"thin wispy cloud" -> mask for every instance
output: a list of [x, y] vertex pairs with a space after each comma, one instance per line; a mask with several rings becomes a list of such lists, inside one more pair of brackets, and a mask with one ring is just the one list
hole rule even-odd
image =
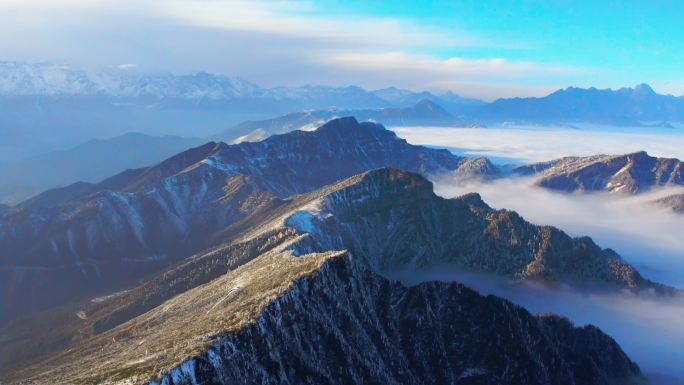
[[[122, 63], [136, 63], [139, 71], [168, 71], [178, 73], [205, 70], [231, 76], [240, 76], [267, 86], [313, 84], [347, 85], [354, 84], [370, 88], [393, 86], [440, 91], [451, 89], [464, 94], [488, 99], [513, 94], [542, 94], [589, 69], [495, 56], [457, 57], [425, 52], [431, 49], [446, 50], [461, 47], [516, 49], [526, 46], [527, 42], [493, 40], [483, 36], [454, 28], [437, 27], [410, 19], [380, 16], [324, 14], [315, 3], [305, 2], [154, 0], [141, 3], [129, 0], [71, 1], [5, 1], [0, 6], [0, 49], [5, 59], [31, 61], [58, 61], [76, 65], [111, 67]], [[20, 32], [24, 39], [15, 39]]]

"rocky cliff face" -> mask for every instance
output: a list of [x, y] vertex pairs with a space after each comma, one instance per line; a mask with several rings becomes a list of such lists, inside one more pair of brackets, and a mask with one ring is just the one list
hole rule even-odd
[[220, 242], [222, 229], [252, 214], [281, 203], [275, 196], [282, 198], [308, 191], [373, 168], [391, 166], [428, 174], [450, 174], [456, 177], [471, 177], [496, 170], [485, 165], [473, 169], [471, 159], [457, 157], [446, 151], [410, 145], [378, 124], [357, 122], [353, 117], [332, 121], [313, 132], [295, 132], [270, 138], [262, 142], [233, 145], [211, 143], [183, 152], [153, 167], [126, 171], [95, 185], [78, 184], [44, 193], [5, 213], [0, 220], [0, 299], [0, 318], [31, 312], [128, 285], [169, 265], [181, 258]]
[[623, 385], [644, 383], [638, 367], [628, 359], [615, 342], [594, 327], [575, 328], [567, 320], [554, 316], [534, 317], [522, 308], [495, 297], [483, 297], [460, 284], [432, 282], [409, 288], [354, 267], [343, 259], [329, 261], [310, 277], [298, 280], [287, 293], [265, 308], [255, 322], [215, 343], [208, 351], [185, 362], [150, 384], [178, 385], [183, 384], [341, 384], [542, 384]]
[[[643, 380], [638, 366], [630, 361], [614, 341], [594, 327], [575, 328], [569, 321], [555, 316], [534, 316], [507, 301], [493, 297], [483, 297], [460, 284], [432, 282], [413, 287], [406, 287], [377, 275], [342, 252], [288, 256], [278, 247], [203, 285], [183, 293], [151, 311], [24, 371], [21, 383], [142, 383], [171, 385], [212, 383], [285, 384], [391, 383], [396, 384], [642, 384]], [[282, 246], [303, 239], [290, 237]]]
[[645, 151], [636, 153], [616, 156], [600, 155], [588, 157], [569, 157], [547, 162], [539, 163], [516, 168], [514, 172], [521, 175], [533, 175], [539, 177], [537, 182], [540, 186], [556, 190], [571, 192], [576, 191], [605, 191], [635, 194], [643, 192], [655, 187], [678, 185], [684, 185], [684, 172], [682, 162], [676, 159], [650, 157]]

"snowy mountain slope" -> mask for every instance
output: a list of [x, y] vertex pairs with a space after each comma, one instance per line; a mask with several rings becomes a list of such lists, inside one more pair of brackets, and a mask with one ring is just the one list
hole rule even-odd
[[[0, 200], [10, 203], [16, 203], [45, 190], [69, 185], [78, 182], [94, 183], [127, 169], [143, 167], [156, 163], [190, 147], [202, 144], [202, 140], [195, 138], [184, 138], [172, 136], [156, 137], [138, 133], [128, 133], [123, 135], [104, 140], [92, 140], [70, 149], [52, 152], [5, 164], [0, 166]], [[29, 197], [18, 192], [29, 191]]]
[[124, 287], [190, 254], [211, 246], [224, 228], [256, 211], [281, 203], [277, 199], [308, 191], [370, 169], [389, 166], [430, 174], [456, 174], [461, 165], [469, 166], [469, 160], [455, 156], [445, 150], [437, 150], [411, 145], [376, 123], [359, 123], [351, 117], [332, 121], [313, 132], [298, 132], [272, 137], [262, 142], [231, 145], [213, 142], [178, 154], [155, 166], [127, 171], [93, 185], [79, 184], [48, 191], [18, 205], [0, 218], [0, 247], [1, 251], [0, 292], [6, 299], [0, 308], [2, 317], [32, 312], [104, 291]]

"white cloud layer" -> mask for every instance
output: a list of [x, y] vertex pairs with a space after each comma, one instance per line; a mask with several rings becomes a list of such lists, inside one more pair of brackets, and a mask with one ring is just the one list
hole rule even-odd
[[414, 144], [431, 145], [454, 148], [467, 154], [504, 158], [502, 161], [521, 163], [544, 161], [566, 156], [584, 156], [600, 154], [622, 154], [644, 150], [655, 156], [684, 159], [684, 127], [667, 128], [645, 127], [613, 127], [590, 125], [581, 125], [577, 128], [559, 127], [521, 127], [465, 128], [423, 127], [400, 127], [392, 128], [397, 134]]
[[120, 63], [136, 63], [140, 70], [165, 70], [183, 72], [204, 70], [229, 75], [237, 75], [265, 85], [300, 85], [306, 83], [341, 85], [355, 84], [370, 88], [397, 86], [415, 89], [453, 90], [472, 96], [487, 98], [517, 94], [542, 94], [567, 83], [588, 70], [494, 57], [469, 59], [416, 53], [430, 48], [479, 47], [498, 47], [513, 49], [522, 45], [515, 42], [495, 42], [457, 30], [445, 30], [407, 20], [381, 17], [325, 15], [310, 2], [152, 0], [141, 2], [129, 0], [55, 1], [35, 0], [0, 2], [0, 48], [5, 60], [56, 61], [79, 65], [113, 67]]

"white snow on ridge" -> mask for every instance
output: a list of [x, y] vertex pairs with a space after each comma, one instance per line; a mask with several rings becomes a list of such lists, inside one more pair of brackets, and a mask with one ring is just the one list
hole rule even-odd
[[315, 232], [316, 228], [315, 223], [323, 218], [327, 218], [333, 215], [330, 213], [323, 212], [321, 206], [323, 201], [319, 200], [315, 200], [286, 217], [283, 222], [287, 226], [293, 227], [299, 231], [309, 233]]

